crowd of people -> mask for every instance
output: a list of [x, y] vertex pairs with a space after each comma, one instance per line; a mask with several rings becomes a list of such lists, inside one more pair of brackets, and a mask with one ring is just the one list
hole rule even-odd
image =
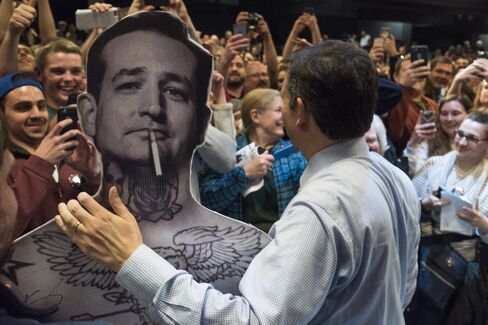
[[[314, 13], [306, 12], [297, 17], [280, 54], [264, 16], [244, 11], [237, 15], [233, 31], [223, 31], [222, 36], [201, 34], [182, 0], [170, 0], [169, 7], [159, 8], [134, 0], [126, 13], [163, 10], [180, 18], [192, 40], [182, 73], [193, 77], [192, 60], [211, 61], [209, 56], [196, 57], [192, 46], [203, 47], [214, 57], [210, 91], [201, 85], [195, 88], [172, 78], [155, 97], [164, 96], [180, 113], [149, 105], [151, 89], [133, 77], [148, 71], [126, 71], [107, 82], [101, 72], [130, 58], [114, 55], [108, 67], [105, 49], [92, 46], [104, 30], [96, 27], [82, 43], [67, 36], [64, 24], [54, 22], [49, 0], [0, 1], [0, 179], [1, 255], [6, 258], [10, 242], [52, 219], [82, 248], [102, 242], [87, 226], [95, 221], [77, 213], [94, 204], [85, 194], [96, 195], [132, 226], [109, 229], [110, 236], [128, 236], [127, 248], [115, 245], [90, 256], [119, 273], [118, 281], [147, 301], [143, 294], [154, 294], [151, 315], [163, 324], [173, 318], [178, 323], [252, 322], [270, 324], [340, 323], [409, 324], [486, 324], [488, 320], [488, 59], [480, 43], [475, 50], [466, 43], [426, 57], [412, 57], [409, 46], [397, 42], [391, 31], [373, 39], [363, 30], [358, 41], [354, 36], [345, 41], [326, 40]], [[190, 157], [196, 143], [203, 143], [193, 156], [192, 164], [178, 169], [178, 177], [190, 178], [191, 195], [205, 207], [269, 232], [272, 242], [255, 258], [240, 284], [241, 297], [227, 297], [209, 286], [199, 285], [154, 257], [142, 243], [134, 218], [157, 213], [133, 200], [126, 210], [111, 185], [151, 178], [149, 169], [123, 169], [124, 161], [142, 162], [135, 144], [125, 140], [125, 129], [146, 118], [171, 122], [167, 132], [181, 133], [177, 147], [163, 147], [162, 156], [181, 166], [182, 157]], [[60, 107], [76, 107], [71, 98], [87, 91], [77, 99], [85, 133], [78, 128], [65, 131], [76, 120], [57, 120]], [[149, 33], [119, 44], [118, 54], [139, 41], [148, 53], [157, 53], [158, 37]], [[205, 133], [208, 114], [199, 112], [191, 123], [182, 114], [196, 99], [206, 101], [213, 114]], [[145, 288], [144, 268], [159, 267], [167, 277], [161, 288]], [[454, 282], [449, 279], [452, 258], [465, 266]], [[107, 2], [90, 5], [92, 12], [104, 12], [112, 7]], [[138, 117], [117, 108], [129, 102], [138, 109]], [[454, 204], [445, 194], [462, 199], [464, 205], [451, 212]], [[157, 207], [170, 217], [182, 206]], [[177, 63], [183, 58], [158, 54], [159, 59]], [[447, 258], [434, 266], [432, 251]], [[27, 318], [43, 317], [42, 311], [21, 314]], [[177, 311], [168, 311], [169, 305], [189, 304]], [[447, 218], [464, 228], [448, 228]], [[305, 28], [310, 31], [311, 39], [300, 38]], [[62, 205], [79, 198], [78, 207]], [[190, 215], [204, 212], [192, 206]], [[442, 291], [438, 284], [448, 282], [447, 290]], [[155, 189], [147, 186], [140, 197]], [[95, 85], [104, 81], [104, 91]], [[116, 149], [109, 142], [120, 141]], [[38, 31], [31, 25], [37, 19]], [[106, 210], [107, 219], [115, 216]]]

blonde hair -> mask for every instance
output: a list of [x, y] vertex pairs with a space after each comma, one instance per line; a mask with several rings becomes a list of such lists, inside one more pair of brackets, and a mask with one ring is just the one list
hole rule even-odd
[[248, 132], [255, 127], [251, 117], [251, 110], [255, 109], [259, 112], [264, 112], [276, 97], [280, 97], [280, 93], [276, 90], [272, 89], [254, 89], [245, 95], [240, 104], [239, 108], [241, 112], [241, 116], [245, 132]]
[[[484, 80], [480, 82], [478, 89], [476, 93], [475, 99], [473, 101], [473, 105], [474, 109], [488, 109], [488, 103], [481, 103], [481, 94], [483, 90], [484, 87], [488, 88], [488, 80]], [[488, 89], [484, 90], [487, 91], [488, 91]]]
[[43, 73], [45, 67], [48, 54], [61, 52], [62, 53], [77, 54], [82, 56], [80, 47], [74, 43], [68, 40], [64, 39], [57, 39], [50, 42], [45, 45], [38, 48], [35, 52], [35, 59], [37, 68]]

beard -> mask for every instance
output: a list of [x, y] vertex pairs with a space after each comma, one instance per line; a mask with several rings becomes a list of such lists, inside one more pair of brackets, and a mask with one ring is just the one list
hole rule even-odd
[[240, 77], [241, 78], [229, 78], [227, 81], [226, 86], [229, 88], [237, 88], [243, 85], [244, 83], [244, 78]]

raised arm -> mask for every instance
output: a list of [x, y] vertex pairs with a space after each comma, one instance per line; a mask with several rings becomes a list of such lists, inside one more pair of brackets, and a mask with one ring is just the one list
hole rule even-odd
[[297, 18], [290, 32], [284, 47], [283, 51], [282, 56], [284, 60], [289, 57], [292, 53], [292, 50], [294, 46], [294, 41], [304, 29], [306, 27], [304, 14], [303, 14]]
[[0, 2], [0, 40], [3, 40], [4, 36], [7, 31], [10, 19], [13, 13], [14, 8], [13, 7], [13, 1], [4, 0]]
[[230, 63], [235, 55], [240, 55], [241, 52], [246, 50], [250, 46], [250, 42], [249, 38], [239, 34], [230, 37], [225, 47], [224, 52], [221, 59], [218, 64], [216, 70], [225, 77], [227, 77], [227, 73]]
[[[97, 37], [103, 32], [103, 28], [94, 28], [90, 33], [84, 42], [80, 47], [82, 55], [82, 62], [86, 62], [88, 51], [91, 46]], [[112, 9], [112, 5], [107, 3], [101, 3], [97, 2], [89, 6], [89, 9], [93, 11], [94, 12], [101, 12], [108, 11], [111, 7]]]
[[0, 46], [0, 76], [2, 76], [17, 70], [17, 46], [18, 46], [20, 37], [23, 31], [29, 27], [34, 20], [37, 12], [33, 6], [25, 4], [20, 4], [14, 11], [9, 20], [7, 30]]
[[276, 48], [270, 31], [268, 23], [262, 17], [259, 22], [257, 27], [259, 32], [263, 39], [264, 53], [266, 57], [266, 64], [268, 68], [268, 73], [270, 81], [270, 87], [276, 89], [277, 89], [278, 85], [278, 80], [277, 76], [278, 72], [278, 64]]
[[316, 16], [314, 14], [304, 13], [305, 19], [306, 17], [305, 23], [309, 29], [311, 33], [312, 37], [312, 41], [313, 45], [321, 43], [323, 41], [320, 29], [317, 20]]
[[197, 37], [197, 32], [195, 27], [189, 14], [186, 6], [183, 1], [183, 0], [169, 0], [170, 8], [174, 10], [179, 18], [183, 20], [187, 26], [192, 32], [194, 37]]
[[39, 27], [40, 39], [43, 44], [53, 40], [57, 38], [56, 28], [54, 19], [50, 5], [49, 0], [38, 0], [37, 4], [38, 8], [39, 20], [38, 19]]

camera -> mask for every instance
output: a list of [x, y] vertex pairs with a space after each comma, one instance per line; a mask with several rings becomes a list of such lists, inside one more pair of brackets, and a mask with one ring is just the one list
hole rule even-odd
[[248, 26], [249, 30], [255, 30], [259, 22], [260, 18], [259, 14], [258, 14], [255, 12], [250, 12], [249, 15]]

